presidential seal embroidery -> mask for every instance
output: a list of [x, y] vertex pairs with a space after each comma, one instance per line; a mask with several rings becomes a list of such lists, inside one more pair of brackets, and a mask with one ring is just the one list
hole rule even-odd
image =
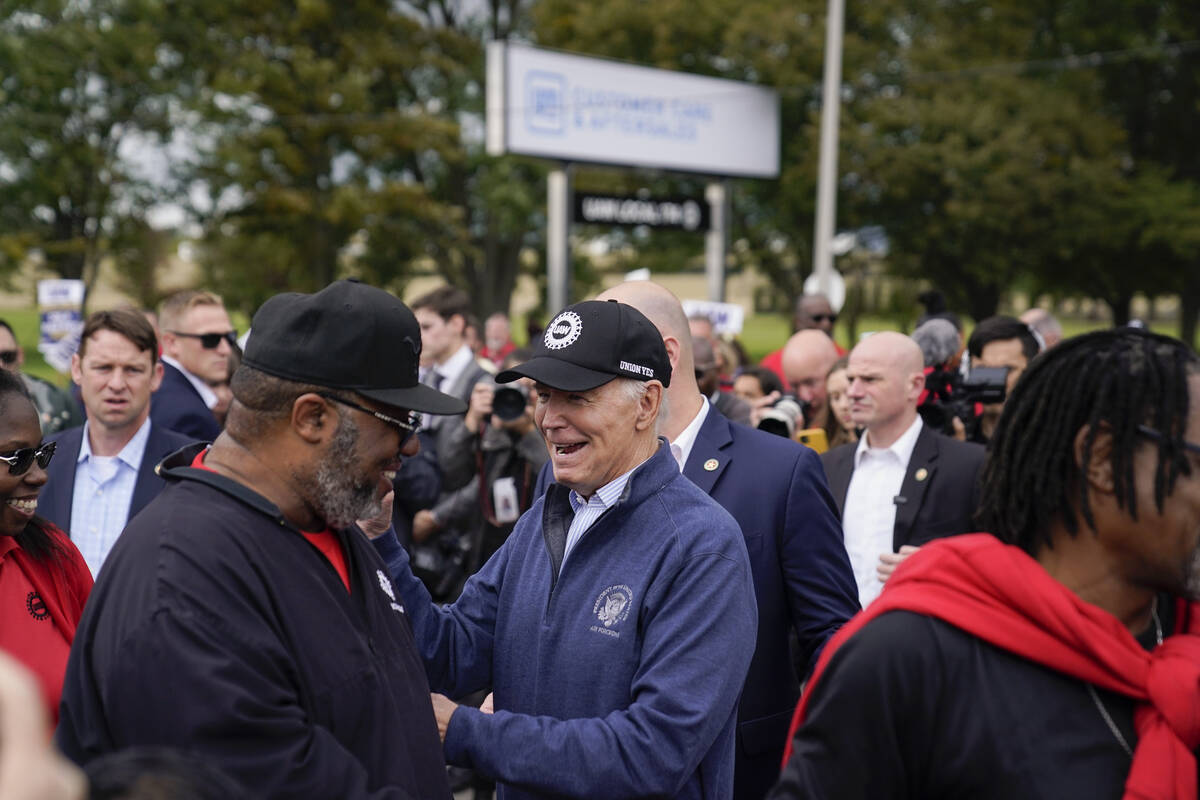
[[620, 638], [620, 632], [614, 629], [629, 616], [634, 593], [631, 588], [624, 584], [607, 587], [598, 597], [593, 606], [593, 614], [602, 625], [593, 625], [589, 630], [616, 638]]
[[546, 329], [544, 336], [544, 345], [551, 350], [558, 350], [570, 346], [578, 339], [582, 331], [582, 318], [573, 311], [564, 311], [555, 318]]

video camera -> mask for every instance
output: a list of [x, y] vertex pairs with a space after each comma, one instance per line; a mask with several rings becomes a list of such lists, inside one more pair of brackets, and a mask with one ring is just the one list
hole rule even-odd
[[924, 402], [917, 409], [925, 424], [949, 436], [954, 436], [953, 419], [958, 418], [965, 428], [967, 441], [978, 441], [980, 409], [983, 405], [1001, 404], [1005, 401], [1008, 367], [972, 367], [966, 379], [962, 378], [959, 372], [935, 368], [926, 377], [926, 388], [928, 393]]
[[761, 430], [790, 439], [803, 424], [807, 411], [806, 404], [794, 395], [784, 395], [763, 413], [757, 427]]

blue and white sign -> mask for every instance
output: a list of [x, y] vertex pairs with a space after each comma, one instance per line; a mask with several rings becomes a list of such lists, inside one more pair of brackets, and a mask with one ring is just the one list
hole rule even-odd
[[685, 299], [680, 302], [687, 317], [698, 316], [707, 317], [711, 322], [715, 333], [720, 334], [741, 335], [744, 326], [745, 311], [742, 306], [730, 303]]
[[82, 311], [86, 284], [80, 280], [52, 279], [37, 281], [37, 292], [40, 317], [40, 334], [37, 348], [43, 354], [45, 362], [63, 374], [69, 372], [72, 355], [77, 351], [84, 322]]
[[515, 153], [555, 159], [668, 169], [721, 176], [777, 177], [779, 173], [779, 97], [775, 91], [749, 84], [545, 50], [504, 42], [491, 42], [488, 49], [487, 107], [487, 139], [489, 154]]

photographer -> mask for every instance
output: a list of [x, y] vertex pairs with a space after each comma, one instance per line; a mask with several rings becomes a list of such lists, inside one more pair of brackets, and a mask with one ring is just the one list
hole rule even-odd
[[1040, 346], [1029, 326], [1017, 319], [1006, 316], [994, 316], [981, 321], [971, 334], [967, 344], [973, 374], [979, 368], [1006, 369], [1007, 373], [1004, 381], [1004, 392], [997, 401], [994, 397], [983, 405], [979, 428], [983, 441], [990, 440], [1004, 405], [1004, 398], [1010, 395], [1017, 381], [1029, 363], [1040, 352]]
[[[490, 377], [477, 381], [470, 395], [468, 411], [462, 418], [455, 418], [438, 437], [438, 457], [447, 487], [458, 487], [445, 494], [432, 509], [418, 512], [414, 520], [414, 539], [427, 542], [434, 535], [447, 561], [438, 585], [441, 594], [453, 597], [464, 579], [476, 571], [504, 542], [519, 517], [532, 503], [531, 490], [539, 470], [549, 457], [544, 442], [533, 425], [530, 393], [522, 383], [497, 386]], [[528, 350], [515, 350], [502, 362], [505, 370], [521, 363], [528, 357]]]

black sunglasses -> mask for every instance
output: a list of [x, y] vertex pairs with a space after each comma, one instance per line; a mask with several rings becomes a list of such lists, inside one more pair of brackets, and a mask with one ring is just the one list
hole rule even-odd
[[222, 333], [206, 333], [202, 334], [188, 333], [177, 331], [168, 331], [177, 336], [198, 339], [204, 349], [216, 349], [222, 340], [227, 341], [232, 346], [236, 345], [237, 336], [236, 331], [230, 331]]
[[6, 462], [9, 466], [9, 474], [18, 476], [24, 475], [31, 467], [35, 460], [41, 468], [45, 469], [51, 461], [56, 449], [56, 442], [43, 443], [39, 448], [23, 448], [4, 454], [0, 454], [0, 461]]
[[19, 356], [18, 350], [5, 350], [0, 352], [0, 362], [8, 366], [15, 364]]
[[813, 314], [810, 318], [816, 322], [822, 322], [827, 321], [831, 323], [836, 323], [838, 316], [837, 314]]
[[351, 401], [329, 393], [320, 393], [320, 396], [326, 399], [373, 416], [378, 419], [399, 429], [401, 435], [400, 448], [404, 447], [407, 442], [420, 430], [420, 415], [415, 412], [409, 412], [408, 420], [404, 421], [365, 407]]
[[[1140, 435], [1160, 441], [1167, 439], [1162, 433], [1145, 425], [1138, 425], [1137, 431]], [[1200, 444], [1191, 443], [1185, 440], [1180, 440], [1180, 443], [1185, 450], [1194, 454], [1200, 455]]]

